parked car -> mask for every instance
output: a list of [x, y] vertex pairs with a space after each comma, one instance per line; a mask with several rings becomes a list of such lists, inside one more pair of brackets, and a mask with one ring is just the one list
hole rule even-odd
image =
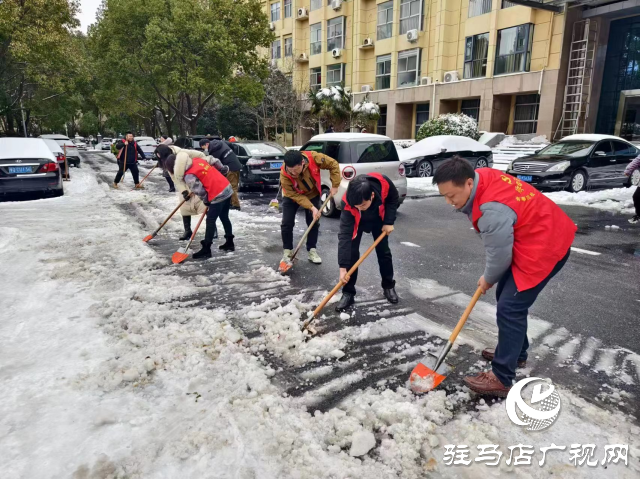
[[153, 139], [143, 139], [139, 140], [135, 139], [136, 143], [140, 146], [145, 155], [145, 159], [153, 159], [153, 155], [157, 146], [157, 142]]
[[46, 139], [53, 139], [58, 143], [65, 153], [70, 166], [80, 167], [81, 160], [78, 148], [67, 136], [58, 134], [48, 134], [46, 135], [40, 135], [39, 138]]
[[[359, 175], [375, 172], [383, 174], [390, 178], [398, 190], [401, 204], [405, 200], [407, 193], [407, 181], [405, 175], [405, 167], [399, 160], [396, 147], [390, 138], [382, 135], [362, 133], [332, 133], [313, 136], [300, 150], [302, 151], [316, 151], [327, 155], [339, 161], [342, 176], [342, 180], [338, 192], [323, 210], [322, 214], [327, 217], [336, 216], [343, 207], [342, 199], [350, 181]], [[322, 201], [325, 201], [331, 187], [329, 172], [322, 169]]]
[[0, 194], [38, 192], [48, 193], [57, 196], [63, 195], [63, 189], [61, 169], [57, 158], [42, 139], [30, 138], [0, 138]]
[[532, 155], [516, 159], [510, 163], [506, 172], [541, 189], [566, 189], [572, 192], [579, 192], [593, 186], [630, 186], [636, 181], [640, 181], [640, 171], [635, 172], [636, 177], [629, 178], [624, 175], [625, 168], [640, 152], [633, 144], [617, 136], [593, 134], [579, 134], [567, 136], [557, 143], [549, 145]]
[[73, 141], [73, 143], [77, 146], [79, 150], [86, 150], [87, 148], [86, 142], [85, 138], [81, 137], [75, 137]]
[[279, 179], [280, 169], [283, 163], [286, 150], [276, 143], [263, 141], [238, 141], [240, 142], [227, 143], [243, 165], [241, 172], [240, 183], [241, 187], [256, 187], [279, 186]]
[[432, 177], [442, 162], [456, 155], [468, 160], [474, 168], [493, 167], [491, 148], [467, 137], [451, 135], [440, 135], [426, 138], [407, 148], [398, 151], [398, 156], [405, 167], [407, 177]]
[[100, 149], [103, 150], [110, 150], [112, 139], [107, 137], [102, 139], [100, 145]]
[[137, 136], [139, 137], [134, 137], [134, 141], [138, 143], [139, 143], [143, 141], [150, 141], [157, 145], [157, 142], [155, 138], [148, 136]]
[[62, 172], [64, 172], [65, 166], [65, 158], [64, 153], [62, 149], [55, 140], [49, 139], [42, 139], [49, 149], [53, 154], [56, 158], [57, 161], [60, 166]]

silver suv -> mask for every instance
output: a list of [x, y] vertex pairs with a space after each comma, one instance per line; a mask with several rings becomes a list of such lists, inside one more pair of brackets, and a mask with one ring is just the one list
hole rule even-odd
[[[386, 136], [362, 133], [330, 133], [313, 136], [299, 151], [315, 151], [336, 159], [340, 165], [342, 179], [338, 192], [321, 213], [326, 217], [336, 216], [343, 207], [342, 199], [347, 189], [349, 182], [359, 175], [377, 172], [386, 176], [391, 179], [398, 190], [401, 204], [405, 200], [407, 193], [407, 181], [405, 175], [405, 168], [399, 160], [396, 148], [392, 140]], [[329, 171], [321, 170], [322, 187], [321, 198], [325, 202], [331, 186]]]

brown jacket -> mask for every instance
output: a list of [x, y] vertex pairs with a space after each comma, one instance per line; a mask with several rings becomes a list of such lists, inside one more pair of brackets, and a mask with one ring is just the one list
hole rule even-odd
[[[298, 188], [304, 193], [298, 193], [294, 188], [291, 180], [281, 172], [280, 177], [280, 182], [283, 191], [283, 195], [293, 200], [305, 209], [312, 209], [313, 205], [310, 200], [321, 194], [318, 191], [309, 169], [306, 164], [300, 176], [296, 179]], [[309, 152], [316, 163], [321, 170], [329, 170], [331, 182], [333, 187], [339, 187], [341, 180], [341, 173], [339, 163], [334, 159], [326, 155], [315, 152]]]

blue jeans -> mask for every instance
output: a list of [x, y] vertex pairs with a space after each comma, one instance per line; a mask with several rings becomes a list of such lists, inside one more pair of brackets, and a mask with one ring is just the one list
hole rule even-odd
[[498, 283], [496, 291], [497, 309], [498, 342], [492, 363], [492, 369], [497, 378], [507, 387], [511, 386], [515, 377], [517, 362], [526, 360], [529, 344], [527, 336], [527, 325], [528, 311], [546, 285], [562, 268], [568, 260], [570, 253], [570, 248], [565, 256], [559, 261], [549, 275], [535, 287], [522, 291], [518, 291], [513, 276], [511, 268], [505, 273]]

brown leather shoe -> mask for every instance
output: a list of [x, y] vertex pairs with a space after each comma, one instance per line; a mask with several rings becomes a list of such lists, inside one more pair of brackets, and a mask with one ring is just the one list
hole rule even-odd
[[465, 384], [472, 390], [477, 393], [484, 395], [489, 395], [501, 397], [506, 397], [510, 389], [504, 386], [491, 370], [490, 372], [483, 372], [475, 376], [469, 376], [464, 378]]
[[[494, 357], [495, 351], [495, 349], [491, 348], [487, 348], [482, 351], [482, 357], [489, 361], [492, 361]], [[522, 368], [526, 367], [526, 360], [522, 361], [518, 361], [517, 363], [517, 367]]]

